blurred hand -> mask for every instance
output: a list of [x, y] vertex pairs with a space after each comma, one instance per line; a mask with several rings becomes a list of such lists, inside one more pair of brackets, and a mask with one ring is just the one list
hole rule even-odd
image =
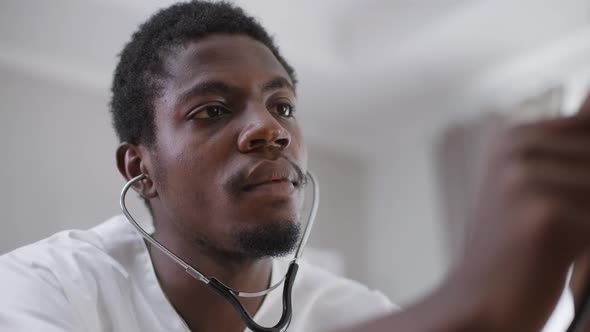
[[468, 246], [468, 253], [459, 270], [463, 278], [478, 288], [484, 304], [483, 310], [490, 319], [489, 323], [496, 330], [509, 331], [539, 331], [554, 307], [564, 286], [568, 267], [590, 244], [590, 97], [584, 104], [579, 114], [573, 117], [542, 121], [515, 127], [505, 131], [500, 137], [488, 163], [488, 172], [482, 188], [479, 205], [475, 216], [476, 230]]
[[553, 310], [563, 289], [569, 265], [590, 248], [590, 98], [588, 98], [577, 115], [572, 117], [541, 121], [505, 130], [498, 138], [488, 161], [487, 170], [474, 216], [474, 232], [467, 246], [468, 252], [442, 285], [430, 295], [402, 312], [362, 326], [357, 331], [523, 331], [539, 331]]

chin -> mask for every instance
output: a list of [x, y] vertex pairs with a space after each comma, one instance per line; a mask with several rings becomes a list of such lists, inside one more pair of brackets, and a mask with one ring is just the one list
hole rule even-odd
[[301, 229], [300, 225], [292, 220], [280, 219], [272, 219], [268, 218], [264, 223], [259, 223], [246, 226], [242, 225], [234, 228], [233, 234], [234, 242], [240, 253], [246, 257], [255, 259], [267, 257], [278, 257], [287, 255], [293, 252], [299, 242], [301, 233]]

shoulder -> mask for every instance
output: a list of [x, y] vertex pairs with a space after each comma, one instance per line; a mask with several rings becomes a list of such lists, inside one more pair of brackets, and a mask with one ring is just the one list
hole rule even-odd
[[326, 303], [357, 302], [362, 301], [363, 306], [369, 305], [377, 310], [381, 310], [388, 311], [397, 308], [384, 294], [377, 290], [371, 289], [365, 285], [357, 281], [341, 276], [335, 274], [320, 267], [302, 260], [299, 270], [298, 290], [305, 294], [311, 293], [315, 293], [317, 297], [323, 297], [322, 302]]
[[117, 251], [115, 247], [106, 237], [107, 230], [120, 223], [117, 216], [89, 230], [68, 230], [57, 233], [45, 239], [22, 247], [0, 256], [0, 270], [9, 268], [27, 275], [44, 274], [50, 273], [59, 279], [79, 279], [80, 275], [86, 271], [91, 271], [100, 269], [107, 265], [123, 272], [115, 255]]
[[325, 331], [334, 329], [344, 326], [354, 325], [399, 309], [382, 293], [358, 282], [332, 273], [312, 264], [302, 261], [300, 265], [293, 290], [293, 299], [295, 309], [298, 313], [297, 331]]
[[70, 230], [57, 233], [45, 239], [17, 249], [0, 256], [0, 289], [3, 295], [0, 299], [0, 330], [76, 331], [88, 329], [87, 309], [96, 307], [96, 297], [99, 287], [96, 280], [107, 274], [113, 275], [114, 270], [116, 274], [123, 275], [120, 266], [110, 254], [100, 233], [93, 230]]
[[4, 295], [0, 300], [0, 311], [15, 317], [24, 315], [31, 318], [36, 317], [35, 312], [39, 312], [38, 317], [47, 317], [48, 312], [57, 320], [62, 318], [70, 324], [74, 321], [81, 323], [83, 317], [89, 314], [82, 309], [96, 307], [99, 294], [105, 287], [105, 283], [120, 284], [128, 278], [127, 268], [121, 263], [125, 256], [117, 257], [118, 248], [125, 246], [125, 241], [117, 244], [106, 237], [110, 229], [116, 229], [118, 221], [114, 218], [90, 230], [68, 230], [57, 233], [47, 238], [20, 248], [0, 256], [0, 287]]

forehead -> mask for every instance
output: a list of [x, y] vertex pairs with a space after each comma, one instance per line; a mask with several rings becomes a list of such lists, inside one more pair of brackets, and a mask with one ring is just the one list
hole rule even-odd
[[240, 86], [253, 84], [274, 77], [283, 77], [292, 83], [285, 69], [271, 52], [269, 48], [260, 42], [243, 35], [214, 34], [204, 38], [188, 42], [174, 52], [166, 59], [165, 66], [167, 74], [167, 80], [171, 88], [180, 89], [196, 82], [209, 79], [222, 80]]

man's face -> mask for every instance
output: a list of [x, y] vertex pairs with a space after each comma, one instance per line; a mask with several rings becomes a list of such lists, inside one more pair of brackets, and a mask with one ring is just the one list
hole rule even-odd
[[296, 105], [296, 98], [289, 75], [267, 47], [247, 36], [218, 34], [185, 44], [168, 56], [165, 67], [169, 75], [165, 75], [161, 83], [161, 93], [154, 102], [154, 112], [156, 143], [151, 150], [156, 171], [153, 177], [158, 194], [152, 202], [155, 219], [171, 220], [165, 224], [159, 223], [157, 231], [172, 232], [186, 240], [194, 241], [212, 254], [237, 257], [258, 257], [285, 253], [293, 247], [297, 238], [298, 224], [303, 197], [303, 175], [307, 167], [307, 156], [299, 126], [292, 113]]

